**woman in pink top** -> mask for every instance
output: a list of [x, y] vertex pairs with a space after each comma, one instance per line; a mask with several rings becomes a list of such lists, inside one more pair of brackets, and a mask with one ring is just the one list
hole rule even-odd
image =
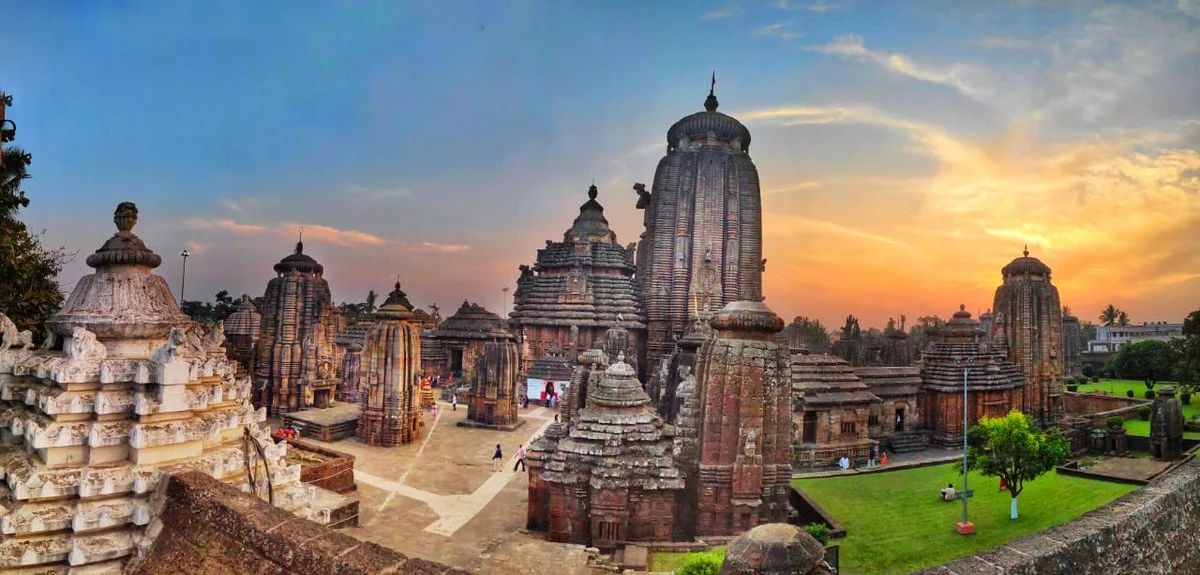
[[519, 445], [517, 452], [517, 458], [514, 467], [513, 471], [516, 472], [519, 465], [524, 472], [526, 469], [524, 460], [525, 458], [526, 451], [523, 445]]

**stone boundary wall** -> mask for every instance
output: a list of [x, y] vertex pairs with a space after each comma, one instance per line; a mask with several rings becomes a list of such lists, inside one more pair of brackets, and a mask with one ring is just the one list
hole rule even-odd
[[798, 525], [802, 527], [807, 524], [818, 523], [828, 526], [831, 530], [830, 538], [840, 538], [846, 536], [847, 532], [845, 528], [830, 515], [818, 504], [797, 488], [793, 487], [790, 490], [790, 502], [792, 506], [798, 513]]
[[157, 537], [149, 552], [128, 565], [125, 572], [135, 575], [234, 573], [269, 575], [289, 573], [363, 575], [381, 573], [416, 575], [468, 575], [467, 572], [422, 559], [410, 558], [374, 543], [362, 541], [294, 515], [199, 472], [193, 471], [170, 476], [153, 496], [152, 505], [161, 506], [149, 528]]
[[1097, 575], [1128, 574], [1151, 575], [1192, 572], [1200, 563], [1200, 462], [1194, 459], [1161, 476], [1148, 486], [1130, 493], [1105, 506], [1087, 513], [1075, 521], [1027, 536], [990, 550], [924, 571], [917, 575], [1031, 575], [1069, 573], [1073, 575]]
[[1150, 405], [1152, 401], [1139, 398], [1132, 398], [1098, 394], [1063, 392], [1066, 413], [1090, 419], [1094, 426], [1103, 428], [1107, 426], [1106, 422], [1107, 418], [1116, 415], [1128, 420], [1136, 417], [1137, 408], [1143, 405]]
[[306, 463], [301, 465], [301, 482], [314, 485], [338, 493], [344, 493], [356, 490], [356, 483], [354, 477], [354, 468], [355, 456], [329, 449], [304, 441], [290, 439], [286, 441], [298, 450], [316, 453], [329, 459], [318, 464], [310, 464]]

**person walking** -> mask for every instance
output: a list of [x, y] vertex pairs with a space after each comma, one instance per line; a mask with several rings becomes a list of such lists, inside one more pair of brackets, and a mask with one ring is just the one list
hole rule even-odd
[[451, 395], [452, 397], [452, 401], [451, 399], [452, 407], [452, 411], [456, 411], [457, 409], [457, 393], [455, 393], [453, 389]]
[[517, 452], [516, 461], [514, 465], [513, 471], [516, 472], [519, 465], [522, 471], [526, 471], [525, 460], [526, 451], [523, 445], [519, 445]]
[[500, 444], [496, 444], [495, 452], [492, 459], [493, 467], [493, 471], [497, 472], [501, 471], [502, 464], [502, 460], [503, 456]]
[[877, 449], [875, 445], [872, 445], [869, 452], [868, 464], [868, 468], [873, 468], [876, 464]]

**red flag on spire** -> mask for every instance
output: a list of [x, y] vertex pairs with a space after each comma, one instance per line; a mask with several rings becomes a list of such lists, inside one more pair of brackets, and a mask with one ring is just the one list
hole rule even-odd
[[710, 89], [710, 93], [714, 91], [715, 91], [715, 86], [716, 80], [715, 75], [715, 71], [713, 71], [712, 75], [712, 79]]

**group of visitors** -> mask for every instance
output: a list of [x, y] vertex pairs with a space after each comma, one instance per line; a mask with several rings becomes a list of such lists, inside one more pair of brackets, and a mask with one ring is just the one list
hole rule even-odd
[[[874, 468], [877, 464], [876, 462], [878, 453], [877, 446], [872, 445], [869, 451], [866, 468]], [[841, 470], [846, 471], [854, 468], [854, 461], [844, 454], [837, 463]], [[883, 453], [881, 459], [879, 460], [881, 465], [886, 466], [888, 463], [888, 457], [886, 453]]]
[[[519, 466], [522, 471], [526, 471], [525, 456], [526, 458], [526, 451], [523, 444], [519, 444], [517, 452], [516, 460], [514, 464], [513, 472], [516, 472]], [[502, 470], [503, 460], [503, 454], [500, 444], [497, 444], [492, 458], [493, 468], [493, 472], [498, 472]]]

